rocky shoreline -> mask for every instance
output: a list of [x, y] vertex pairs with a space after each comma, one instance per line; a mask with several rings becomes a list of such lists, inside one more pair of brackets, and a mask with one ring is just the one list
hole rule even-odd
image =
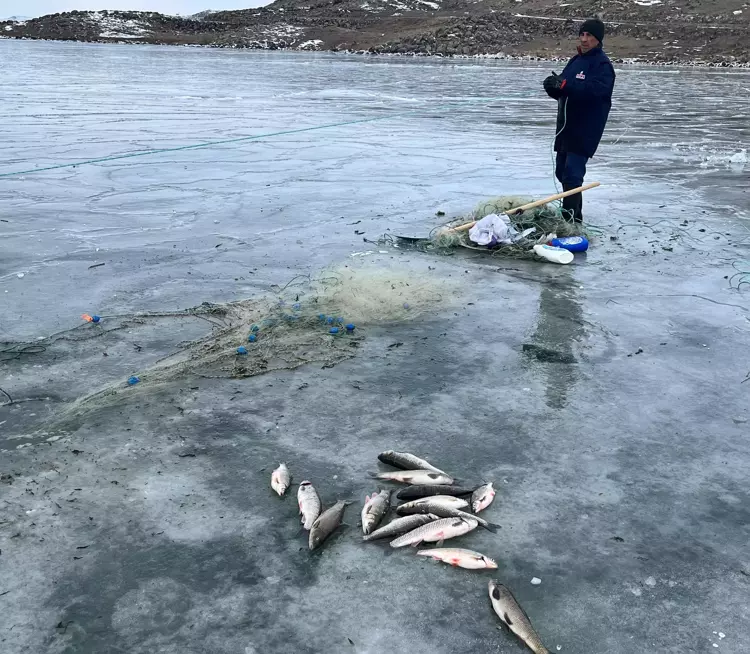
[[[0, 37], [109, 43], [139, 43], [272, 50], [324, 51], [355, 54], [539, 60], [566, 59], [573, 48], [577, 27], [583, 17], [602, 12], [609, 27], [605, 47], [615, 63], [733, 67], [750, 67], [750, 9], [739, 0], [690, 0], [691, 14], [656, 0], [636, 0], [626, 6], [620, 1], [593, 3], [588, 1], [566, 4], [571, 15], [560, 16], [561, 7], [546, 0], [523, 1], [492, 0], [467, 5], [454, 0], [431, 2], [424, 0], [324, 0], [308, 6], [287, 0], [280, 0], [266, 7], [252, 10], [206, 12], [190, 17], [168, 16], [151, 12], [68, 12], [29, 20], [0, 22]], [[522, 6], [527, 13], [517, 13]]]

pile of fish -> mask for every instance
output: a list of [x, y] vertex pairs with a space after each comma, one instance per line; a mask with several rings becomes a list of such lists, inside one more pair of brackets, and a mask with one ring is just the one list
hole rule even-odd
[[[380, 490], [366, 497], [361, 513], [363, 540], [368, 542], [392, 537], [390, 547], [418, 546], [424, 543], [436, 543], [436, 548], [419, 550], [415, 553], [457, 567], [474, 570], [497, 569], [496, 561], [482, 554], [468, 549], [443, 547], [444, 541], [471, 532], [479, 526], [494, 533], [498, 527], [477, 515], [492, 503], [495, 493], [492, 482], [477, 486], [461, 486], [447, 473], [421, 458], [409, 453], [388, 450], [378, 455], [380, 461], [399, 470], [371, 474], [375, 478], [409, 485], [397, 493], [397, 499], [404, 501], [395, 507], [391, 506], [391, 490]], [[323, 512], [319, 495], [309, 480], [300, 482], [297, 497], [303, 528], [309, 531], [309, 550], [315, 550], [341, 525], [348, 501], [340, 500]], [[528, 617], [508, 589], [497, 581], [489, 581], [489, 594], [492, 607], [503, 623], [536, 654], [549, 654], [532, 626]], [[271, 486], [281, 497], [291, 485], [291, 474], [283, 462], [272, 474]], [[392, 507], [398, 516], [381, 526]]]

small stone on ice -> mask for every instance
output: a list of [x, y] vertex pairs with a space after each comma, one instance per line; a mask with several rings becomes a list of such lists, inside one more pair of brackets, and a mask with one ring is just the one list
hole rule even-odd
[[557, 651], [559, 651], [563, 648], [559, 645], [556, 646]]
[[657, 581], [653, 578], [655, 577], [649, 577], [645, 580], [645, 584], [652, 587], [656, 585]]
[[725, 638], [725, 634], [721, 632], [719, 632], [718, 635], [720, 639], [721, 639]]
[[533, 577], [531, 581], [531, 584], [534, 585], [540, 585], [542, 580], [536, 577]]
[[714, 643], [712, 644], [714, 648], [718, 648], [720, 646], [716, 643]]
[[17, 276], [18, 278], [22, 278], [24, 277], [24, 273], [18, 273]]

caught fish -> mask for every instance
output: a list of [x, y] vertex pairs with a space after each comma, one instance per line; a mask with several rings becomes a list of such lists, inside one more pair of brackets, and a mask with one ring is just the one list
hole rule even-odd
[[489, 483], [481, 486], [472, 492], [471, 505], [473, 511], [477, 513], [488, 507], [492, 502], [496, 493], [493, 487], [493, 483]]
[[319, 547], [341, 524], [345, 508], [350, 502], [341, 500], [318, 516], [312, 525], [309, 536], [309, 549], [313, 550]]
[[400, 515], [406, 515], [424, 513], [431, 513], [439, 516], [442, 518], [461, 518], [473, 520], [480, 526], [494, 533], [500, 526], [492, 523], [491, 523], [475, 515], [437, 503], [429, 502], [424, 502], [419, 504], [415, 504], [411, 503], [398, 506], [395, 511]]
[[321, 502], [316, 490], [309, 481], [302, 481], [299, 487], [297, 495], [300, 514], [302, 515], [301, 521], [305, 530], [310, 530], [321, 511]]
[[476, 487], [451, 486], [447, 487], [443, 485], [433, 485], [416, 485], [410, 486], [399, 491], [397, 495], [398, 499], [405, 500], [410, 500], [437, 495], [445, 495], [458, 496], [472, 494]]
[[378, 525], [386, 514], [390, 506], [390, 491], [384, 490], [367, 497], [361, 515], [363, 533], [366, 535], [370, 534]]
[[445, 474], [445, 472], [435, 467], [425, 460], [412, 454], [404, 452], [396, 452], [392, 450], [388, 450], [378, 454], [378, 459], [382, 462], [404, 470], [414, 470], [416, 469], [432, 471]]
[[291, 483], [291, 476], [287, 466], [283, 463], [281, 463], [278, 468], [273, 471], [271, 478], [271, 487], [279, 496], [283, 496]]
[[414, 484], [450, 485], [455, 480], [443, 473], [417, 469], [419, 470], [411, 470], [375, 473], [371, 473], [374, 478], [385, 480], [396, 481], [401, 483]]
[[413, 530], [428, 523], [439, 519], [439, 516], [432, 514], [416, 514], [395, 519], [386, 525], [363, 537], [363, 541], [368, 541], [397, 536]]
[[405, 534], [394, 540], [390, 543], [391, 547], [397, 548], [409, 545], [418, 545], [423, 542], [438, 542], [440, 545], [445, 540], [462, 535], [476, 528], [478, 524], [476, 520], [459, 518], [448, 518], [434, 521]]
[[466, 507], [469, 505], [468, 501], [457, 497], [446, 495], [438, 495], [419, 499], [408, 502], [399, 506], [398, 509], [404, 508], [404, 509], [428, 503], [434, 505], [441, 505], [450, 508], [461, 509]]
[[517, 637], [523, 641], [534, 654], [550, 654], [548, 649], [543, 645], [539, 636], [534, 629], [528, 616], [516, 600], [508, 588], [496, 581], [492, 580], [488, 583], [489, 594], [493, 609], [503, 622]]
[[467, 569], [497, 569], [497, 565], [495, 561], [477, 552], [465, 549], [457, 548], [441, 548], [442, 549], [419, 550], [416, 555], [432, 557], [435, 560], [450, 564], [455, 567], [459, 567]]

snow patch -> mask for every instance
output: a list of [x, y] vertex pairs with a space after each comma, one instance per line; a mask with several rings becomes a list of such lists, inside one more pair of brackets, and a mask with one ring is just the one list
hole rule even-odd
[[634, 0], [637, 5], [641, 6], [645, 6], [647, 7], [662, 4], [662, 0]]
[[300, 27], [285, 23], [280, 23], [274, 26], [270, 26], [262, 30], [262, 34], [269, 39], [282, 39], [286, 40], [298, 38], [303, 33], [304, 29]]
[[100, 38], [133, 39], [141, 38], [149, 32], [148, 24], [142, 21], [133, 19], [125, 19], [109, 15], [105, 12], [89, 12], [87, 18], [89, 22], [93, 22], [102, 30], [99, 34]]
[[323, 41], [319, 39], [315, 39], [313, 40], [309, 40], [299, 44], [297, 47], [301, 50], [318, 50], [323, 43]]

